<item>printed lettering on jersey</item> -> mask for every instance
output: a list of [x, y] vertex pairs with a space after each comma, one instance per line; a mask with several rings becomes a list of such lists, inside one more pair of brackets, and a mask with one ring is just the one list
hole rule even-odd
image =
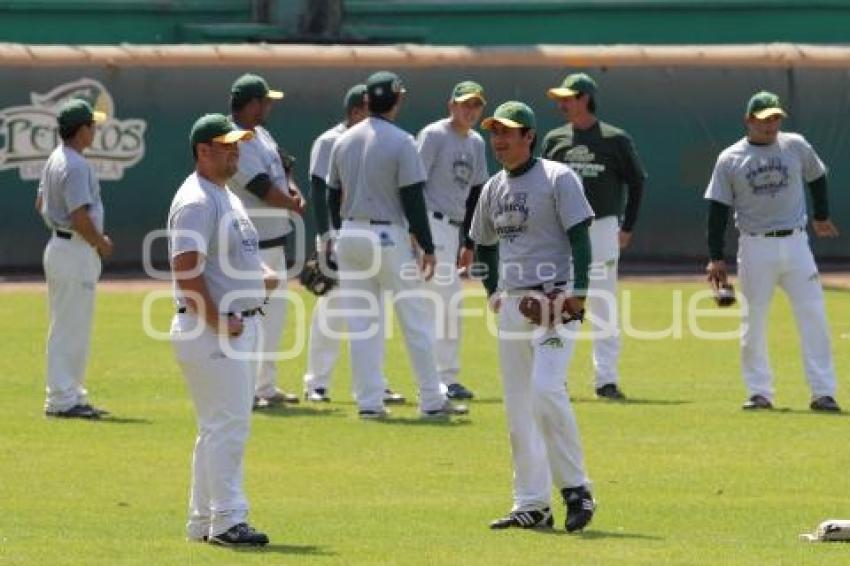
[[512, 242], [519, 236], [526, 232], [529, 213], [527, 202], [528, 193], [524, 192], [508, 193], [497, 205], [494, 217], [494, 226], [499, 238]]
[[473, 171], [472, 158], [471, 154], [462, 151], [458, 151], [454, 155], [452, 163], [452, 172], [455, 183], [461, 191], [465, 191], [471, 184]]
[[594, 178], [605, 172], [606, 169], [604, 164], [594, 162], [596, 156], [586, 145], [579, 145], [567, 150], [564, 154], [562, 160], [583, 178]]
[[789, 184], [789, 175], [788, 166], [784, 164], [780, 157], [772, 157], [757, 160], [754, 166], [750, 167], [745, 176], [755, 195], [774, 197], [783, 190], [788, 188]]
[[251, 222], [246, 218], [237, 218], [232, 221], [231, 226], [234, 231], [238, 232], [243, 251], [249, 254], [254, 254], [258, 253], [259, 247], [259, 243], [258, 236]]
[[84, 153], [100, 180], [120, 180], [123, 176], [124, 170], [137, 164], [145, 155], [145, 140], [146, 122], [140, 119], [117, 119], [113, 98], [103, 84], [93, 79], [84, 78], [77, 81], [62, 84], [43, 94], [30, 92], [30, 105], [8, 107], [0, 110], [0, 170], [18, 169], [21, 180], [38, 180], [48, 157], [60, 141], [56, 116], [61, 106], [69, 99], [80, 98], [87, 100], [95, 110], [107, 113], [106, 121], [97, 125], [93, 145]]

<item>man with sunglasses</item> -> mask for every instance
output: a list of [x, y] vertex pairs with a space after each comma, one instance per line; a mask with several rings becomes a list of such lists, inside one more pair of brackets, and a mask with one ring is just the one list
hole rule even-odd
[[819, 237], [837, 237], [838, 231], [829, 216], [825, 166], [807, 140], [800, 134], [780, 131], [786, 114], [777, 95], [763, 90], [750, 97], [745, 114], [746, 136], [724, 150], [719, 156], [705, 194], [709, 207], [707, 236], [710, 258], [707, 268], [709, 279], [719, 285], [727, 283], [727, 270], [724, 258], [724, 239], [730, 208], [734, 211], [735, 224], [739, 231], [738, 273], [741, 290], [747, 302], [742, 312], [741, 359], [742, 373], [749, 395], [743, 410], [773, 409], [774, 389], [767, 348], [767, 319], [772, 295], [777, 284], [783, 288], [791, 303], [799, 331], [806, 375], [811, 392], [810, 410], [824, 412], [839, 412], [840, 408], [835, 399], [836, 380], [822, 288], [817, 267], [808, 243], [805, 185], [809, 188], [813, 203], [813, 232]]
[[[432, 320], [438, 321], [435, 349], [435, 358], [439, 374], [449, 399], [472, 399], [474, 394], [456, 379], [460, 369], [460, 318], [461, 303], [458, 298], [462, 288], [457, 269], [467, 269], [472, 262], [474, 245], [467, 235], [481, 188], [488, 178], [483, 137], [473, 130], [480, 119], [486, 102], [482, 86], [472, 81], [462, 81], [453, 88], [448, 104], [449, 116], [425, 126], [417, 135], [417, 147], [427, 174], [424, 192], [437, 263], [434, 276], [427, 284], [427, 288], [434, 291], [440, 299]], [[461, 233], [465, 236], [461, 247]]]
[[73, 98], [62, 106], [58, 115], [58, 126], [61, 143], [50, 155], [45, 165], [39, 186], [36, 207], [52, 234], [44, 253], [44, 267], [47, 283], [50, 314], [50, 325], [47, 341], [47, 378], [45, 412], [48, 417], [98, 419], [108, 412], [91, 406], [83, 383], [89, 350], [95, 299], [95, 287], [101, 273], [101, 261], [111, 255], [113, 248], [112, 240], [104, 233], [104, 209], [95, 172], [83, 155], [84, 150], [92, 145], [95, 135], [95, 124], [106, 119], [105, 113], [94, 111], [87, 101]]
[[542, 157], [568, 164], [580, 176], [586, 195], [595, 213], [595, 218], [590, 228], [593, 256], [588, 303], [591, 326], [594, 334], [593, 353], [596, 396], [618, 402], [626, 399], [619, 387], [618, 363], [620, 346], [617, 299], [617, 279], [620, 250], [629, 246], [637, 217], [646, 175], [631, 138], [625, 131], [597, 119], [596, 82], [584, 72], [567, 75], [561, 86], [549, 89], [546, 95], [556, 101], [568, 124], [550, 131], [543, 140]]
[[173, 275], [176, 310], [171, 329], [172, 345], [196, 409], [198, 432], [193, 454], [192, 479], [187, 537], [193, 541], [207, 541], [228, 546], [268, 544], [268, 537], [247, 524], [248, 505], [243, 488], [243, 458], [249, 431], [254, 389], [255, 367], [261, 333], [261, 310], [266, 294], [278, 284], [275, 271], [263, 264], [259, 253], [258, 234], [241, 201], [226, 185], [236, 171], [239, 158], [237, 143], [250, 140], [254, 133], [237, 128], [223, 114], [208, 114], [197, 120], [191, 130], [190, 141], [196, 166], [175, 194], [168, 217], [169, 249]]

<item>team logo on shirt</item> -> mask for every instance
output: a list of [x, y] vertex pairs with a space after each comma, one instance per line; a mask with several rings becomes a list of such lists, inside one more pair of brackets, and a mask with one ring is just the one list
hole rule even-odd
[[527, 225], [529, 214], [527, 203], [528, 194], [524, 192], [518, 192], [514, 193], [509, 193], [502, 201], [497, 204], [494, 220], [495, 229], [500, 239], [512, 242], [519, 236], [523, 234], [527, 231]]
[[758, 159], [756, 163], [749, 168], [745, 176], [755, 195], [774, 197], [783, 190], [787, 188], [789, 183], [789, 175], [788, 166], [784, 164], [779, 157]]
[[472, 177], [473, 168], [471, 155], [461, 151], [455, 153], [452, 163], [452, 172], [454, 181], [460, 190], [464, 191], [470, 186]]
[[231, 225], [233, 229], [239, 233], [243, 251], [249, 254], [254, 254], [258, 252], [259, 248], [258, 238], [251, 222], [246, 218], [238, 218], [233, 220]]
[[578, 145], [567, 150], [563, 156], [562, 161], [575, 171], [578, 175], [584, 179], [597, 177], [604, 173], [606, 169], [605, 165], [601, 163], [595, 163], [596, 156], [586, 145]]
[[56, 118], [60, 107], [69, 99], [82, 98], [88, 101], [94, 109], [108, 114], [106, 121], [97, 125], [93, 144], [85, 153], [97, 174], [98, 178], [104, 180], [120, 180], [123, 176], [124, 170], [136, 164], [144, 157], [146, 122], [139, 119], [117, 119], [113, 97], [102, 84], [94, 79], [84, 78], [77, 81], [62, 84], [43, 94], [30, 92], [30, 105], [8, 107], [0, 110], [0, 170], [18, 169], [21, 180], [38, 180], [48, 157], [59, 142], [58, 126]]

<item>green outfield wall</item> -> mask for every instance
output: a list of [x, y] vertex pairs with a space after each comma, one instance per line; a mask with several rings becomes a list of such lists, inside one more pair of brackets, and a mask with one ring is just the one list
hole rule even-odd
[[[38, 269], [48, 233], [33, 207], [40, 167], [55, 143], [55, 107], [68, 96], [84, 94], [109, 113], [111, 119], [101, 127], [91, 154], [101, 178], [107, 230], [117, 245], [108, 269], [139, 268], [143, 241], [148, 232], [163, 227], [172, 195], [193, 166], [187, 137], [191, 123], [202, 113], [227, 110], [230, 83], [244, 71], [258, 72], [287, 93], [271, 115], [269, 127], [281, 145], [298, 157], [297, 181], [305, 187], [309, 148], [314, 138], [341, 118], [341, 99], [346, 89], [375, 70], [389, 67], [403, 76], [409, 92], [399, 123], [411, 133], [445, 114], [449, 89], [458, 81], [470, 77], [485, 85], [490, 110], [506, 99], [522, 99], [535, 108], [542, 133], [563, 123], [552, 102], [545, 97], [546, 88], [556, 85], [568, 71], [585, 70], [599, 80], [599, 117], [630, 132], [650, 175], [633, 245], [623, 260], [677, 261], [684, 268], [695, 268], [705, 259], [703, 192], [718, 152], [741, 137], [743, 108], [750, 93], [765, 87], [785, 98], [790, 114], [786, 129], [804, 133], [830, 168], [830, 198], [833, 216], [844, 234], [837, 240], [813, 243], [818, 258], [850, 260], [850, 160], [850, 134], [844, 120], [850, 113], [850, 49], [821, 50], [796, 46], [765, 46], [723, 50], [684, 48], [673, 50], [578, 49], [566, 47], [482, 50], [458, 49], [277, 47], [242, 46], [227, 50], [211, 47], [163, 49], [73, 48], [0, 50], [0, 190], [3, 195], [3, 221], [0, 225], [0, 272]], [[164, 260], [164, 248], [157, 246], [154, 259]], [[727, 250], [734, 254], [734, 237]]]

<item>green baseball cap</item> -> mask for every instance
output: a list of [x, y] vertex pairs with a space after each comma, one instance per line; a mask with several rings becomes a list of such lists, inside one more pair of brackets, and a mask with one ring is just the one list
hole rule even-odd
[[105, 113], [93, 110], [91, 106], [86, 100], [76, 98], [67, 100], [61, 107], [57, 117], [58, 123], [61, 127], [68, 128], [84, 124], [103, 122], [107, 117]]
[[348, 90], [344, 98], [344, 108], [347, 110], [358, 107], [364, 104], [367, 91], [367, 88], [365, 84], [357, 84]]
[[463, 81], [454, 86], [451, 97], [452, 102], [460, 103], [477, 97], [483, 104], [486, 104], [486, 100], [484, 97], [484, 90], [481, 85], [473, 81]]
[[491, 129], [494, 123], [497, 122], [509, 128], [536, 128], [536, 120], [533, 110], [527, 105], [518, 101], [509, 101], [500, 105], [495, 111], [493, 116], [487, 118], [482, 121], [482, 128], [486, 130]]
[[368, 78], [366, 83], [368, 96], [370, 100], [380, 104], [393, 104], [400, 94], [406, 92], [404, 85], [399, 77], [395, 73], [388, 71], [380, 71], [373, 74]]
[[244, 130], [238, 129], [228, 117], [222, 114], [206, 114], [197, 120], [192, 127], [190, 134], [190, 143], [192, 147], [199, 143], [217, 142], [222, 143], [229, 144], [252, 139], [255, 135], [249, 130]]
[[575, 73], [567, 76], [564, 80], [560, 87], [550, 88], [547, 92], [547, 96], [552, 99], [565, 98], [583, 94], [594, 95], [597, 89], [597, 85], [593, 78], [584, 73]]
[[251, 100], [257, 98], [267, 98], [277, 100], [282, 99], [284, 95], [283, 91], [271, 90], [266, 80], [258, 75], [249, 73], [241, 76], [234, 82], [231, 88], [231, 94], [234, 99], [243, 100]]
[[762, 120], [775, 115], [786, 117], [787, 113], [783, 109], [779, 97], [775, 94], [765, 91], [760, 91], [752, 96], [748, 102], [746, 112], [746, 117], [753, 117], [757, 119]]

